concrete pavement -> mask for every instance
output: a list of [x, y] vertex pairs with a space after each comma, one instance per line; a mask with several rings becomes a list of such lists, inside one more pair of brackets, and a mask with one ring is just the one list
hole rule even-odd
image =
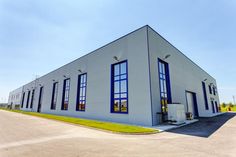
[[[202, 119], [197, 123], [167, 132], [150, 135], [126, 135], [114, 134], [86, 128], [46, 119], [0, 110], [0, 157], [67, 157], [121, 157], [125, 156], [138, 157], [156, 157], [160, 156], [164, 157], [177, 156], [183, 157], [187, 156], [204, 157], [208, 156], [217, 157], [232, 157], [236, 156], [236, 118], [234, 113], [229, 113], [210, 119]], [[199, 128], [199, 126], [203, 126], [203, 128]], [[196, 132], [193, 134], [190, 132]]]

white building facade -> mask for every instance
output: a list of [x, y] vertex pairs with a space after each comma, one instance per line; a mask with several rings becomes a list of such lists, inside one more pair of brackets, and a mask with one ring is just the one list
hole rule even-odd
[[9, 107], [13, 109], [19, 109], [21, 105], [21, 103], [22, 95], [23, 91], [21, 86], [20, 88], [16, 89], [13, 91], [9, 93], [8, 104]]
[[[120, 38], [100, 48], [33, 81], [21, 87], [21, 110], [77, 117], [132, 124], [148, 126], [156, 125], [166, 120], [168, 108], [168, 104], [175, 103], [180, 103], [185, 105], [185, 112], [191, 112], [196, 117], [210, 117], [216, 115], [219, 111], [219, 99], [217, 89], [216, 80], [198, 66], [156, 32], [150, 26], [145, 26]], [[9, 96], [9, 100], [15, 92], [12, 91]]]

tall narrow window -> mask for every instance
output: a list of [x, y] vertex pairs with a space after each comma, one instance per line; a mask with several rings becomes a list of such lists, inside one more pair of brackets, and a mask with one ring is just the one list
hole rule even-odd
[[215, 94], [217, 94], [217, 87], [215, 85], [214, 90], [215, 88]]
[[76, 110], [79, 111], [85, 111], [86, 99], [86, 95], [87, 79], [87, 74], [85, 73], [86, 74], [82, 74], [78, 76], [78, 82], [77, 97], [77, 101]]
[[58, 92], [58, 82], [57, 82], [53, 83], [52, 99], [51, 102], [51, 109], [54, 110], [56, 109], [57, 98]]
[[111, 68], [111, 112], [114, 113], [128, 113], [128, 72], [127, 61], [125, 61], [115, 64], [113, 64]]
[[219, 111], [218, 104], [216, 100], [215, 102], [215, 106], [217, 114]]
[[25, 96], [25, 92], [23, 92], [21, 104], [21, 108], [23, 108]]
[[30, 107], [29, 106], [30, 94], [32, 92], [28, 91], [27, 99], [26, 108]]
[[212, 89], [210, 84], [209, 87], [209, 93], [212, 94]]
[[206, 90], [206, 86], [205, 82], [202, 82], [203, 93], [204, 97], [205, 105], [205, 109], [208, 110], [209, 108], [208, 103]]
[[216, 89], [214, 85], [213, 88], [213, 94], [216, 95]]
[[43, 91], [44, 87], [42, 87], [44, 86], [40, 87], [39, 98], [38, 103], [38, 107], [37, 112], [41, 112], [42, 101], [43, 97]]
[[64, 80], [63, 90], [62, 103], [61, 110], [68, 110], [69, 98], [70, 84], [70, 79], [65, 79], [67, 80]]
[[160, 94], [161, 105], [161, 109], [163, 114], [163, 119], [164, 121], [167, 120], [167, 116], [168, 108], [167, 104], [171, 103], [171, 94], [170, 83], [169, 72], [169, 68], [168, 63], [165, 62], [159, 59], [158, 58], [159, 75]]
[[31, 99], [30, 108], [33, 108], [34, 96], [35, 90], [34, 89], [32, 90]]
[[211, 101], [212, 107], [212, 112], [215, 113], [214, 101]]

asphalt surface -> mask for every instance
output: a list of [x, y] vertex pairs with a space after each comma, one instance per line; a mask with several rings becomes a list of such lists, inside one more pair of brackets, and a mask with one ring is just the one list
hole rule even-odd
[[229, 113], [212, 118], [201, 119], [198, 123], [193, 124], [167, 132], [150, 135], [126, 135], [114, 134], [73, 125], [65, 123], [16, 113], [0, 110], [0, 157], [82, 157], [121, 157], [125, 156], [134, 157], [185, 157], [189, 156], [200, 157], [236, 157], [236, 120], [235, 113]]

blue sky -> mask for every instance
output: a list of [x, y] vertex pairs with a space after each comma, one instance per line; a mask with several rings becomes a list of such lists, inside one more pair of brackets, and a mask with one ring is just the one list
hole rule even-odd
[[221, 102], [227, 102], [232, 101], [232, 95], [236, 95], [236, 70], [235, 66], [236, 54], [236, 0], [180, 0], [176, 1], [170, 0], [100, 0], [81, 1], [75, 0], [42, 0], [38, 1], [28, 0], [0, 0], [0, 102], [7, 101], [8, 93], [12, 90], [34, 79], [36, 75], [43, 75], [103, 45], [144, 25], [148, 24], [180, 50], [214, 77], [216, 78]]

